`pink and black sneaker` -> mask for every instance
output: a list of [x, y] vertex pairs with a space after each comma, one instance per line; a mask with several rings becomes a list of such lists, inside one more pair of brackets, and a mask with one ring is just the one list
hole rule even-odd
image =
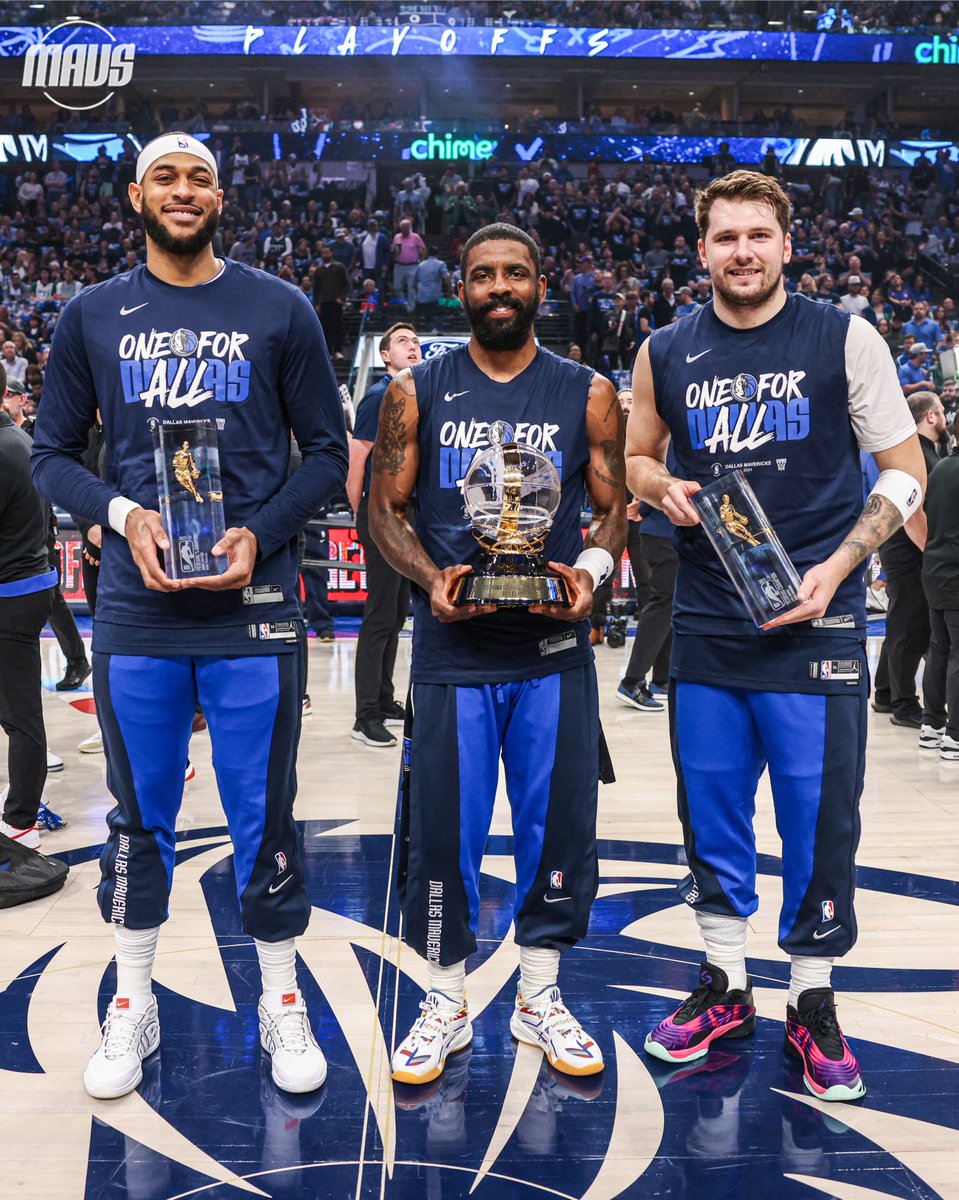
[[831, 989], [807, 989], [799, 996], [798, 1009], [788, 1005], [784, 1050], [802, 1060], [805, 1087], [813, 1096], [826, 1101], [852, 1101], [863, 1097], [866, 1091], [858, 1063], [843, 1035], [837, 1020], [834, 993]]
[[654, 1057], [671, 1064], [689, 1063], [704, 1057], [714, 1041], [722, 1037], [737, 1038], [753, 1034], [755, 1027], [755, 1011], [750, 984], [745, 990], [729, 990], [727, 977], [722, 970], [704, 961], [700, 968], [700, 984], [680, 1007], [647, 1035], [644, 1049]]

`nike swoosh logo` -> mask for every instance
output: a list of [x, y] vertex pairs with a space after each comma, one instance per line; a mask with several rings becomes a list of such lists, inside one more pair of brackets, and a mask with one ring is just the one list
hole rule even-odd
[[565, 896], [552, 898], [544, 894], [544, 898], [545, 902], [550, 903], [555, 903], [572, 900], [572, 896]]
[[691, 364], [710, 352], [712, 348], [711, 348], [692, 356], [687, 353], [685, 362]]
[[294, 876], [289, 875], [279, 883], [271, 886], [268, 888], [269, 894], [273, 894], [277, 892], [289, 882]]
[[141, 304], [130, 308], [121, 307], [120, 314], [122, 316], [130, 315], [135, 312], [147, 306], [150, 302], [145, 302]]
[[445, 392], [444, 399], [447, 403], [458, 397], [463, 395], [468, 394], [468, 390], [456, 393]]
[[820, 940], [829, 936], [843, 927], [841, 925], [837, 925], [832, 928], [824, 932], [814, 931], [813, 936], [814, 940]]

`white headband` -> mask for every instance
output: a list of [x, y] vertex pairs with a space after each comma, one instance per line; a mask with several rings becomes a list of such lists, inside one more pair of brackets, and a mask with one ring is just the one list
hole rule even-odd
[[201, 142], [188, 134], [180, 133], [170, 133], [156, 138], [147, 144], [138, 156], [136, 171], [136, 183], [140, 184], [149, 168], [159, 159], [165, 155], [177, 153], [187, 153], [204, 161], [212, 170], [214, 178], [218, 183], [216, 162], [210, 150]]

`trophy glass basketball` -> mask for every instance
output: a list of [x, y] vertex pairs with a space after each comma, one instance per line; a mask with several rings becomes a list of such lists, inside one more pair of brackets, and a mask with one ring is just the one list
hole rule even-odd
[[192, 421], [156, 422], [153, 426], [154, 449], [160, 513], [164, 529], [170, 541], [170, 547], [165, 554], [165, 570], [170, 579], [179, 580], [221, 574], [228, 568], [227, 555], [212, 556], [212, 548], [225, 534], [225, 524], [216, 431], [212, 421]]
[[513, 440], [513, 429], [497, 421], [489, 431], [491, 446], [477, 453], [467, 472], [462, 485], [466, 514], [472, 522], [472, 532], [486, 553], [472, 573], [462, 578], [452, 602], [457, 605], [475, 604], [514, 608], [545, 604], [569, 607], [571, 602], [564, 579], [549, 573], [541, 553], [561, 499], [561, 480], [555, 467], [543, 452]]
[[781, 544], [744, 473], [739, 469], [717, 479], [689, 498], [701, 516], [702, 526], [754, 622], [759, 628], [799, 605], [798, 593], [800, 577]]

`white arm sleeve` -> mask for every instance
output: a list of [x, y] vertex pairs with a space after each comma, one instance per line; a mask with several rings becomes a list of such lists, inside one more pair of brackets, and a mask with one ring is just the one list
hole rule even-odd
[[851, 315], [845, 345], [845, 365], [848, 390], [850, 419], [860, 450], [871, 453], [888, 449], [905, 441], [916, 433], [916, 424], [912, 417], [889, 349], [877, 331], [863, 318]]

